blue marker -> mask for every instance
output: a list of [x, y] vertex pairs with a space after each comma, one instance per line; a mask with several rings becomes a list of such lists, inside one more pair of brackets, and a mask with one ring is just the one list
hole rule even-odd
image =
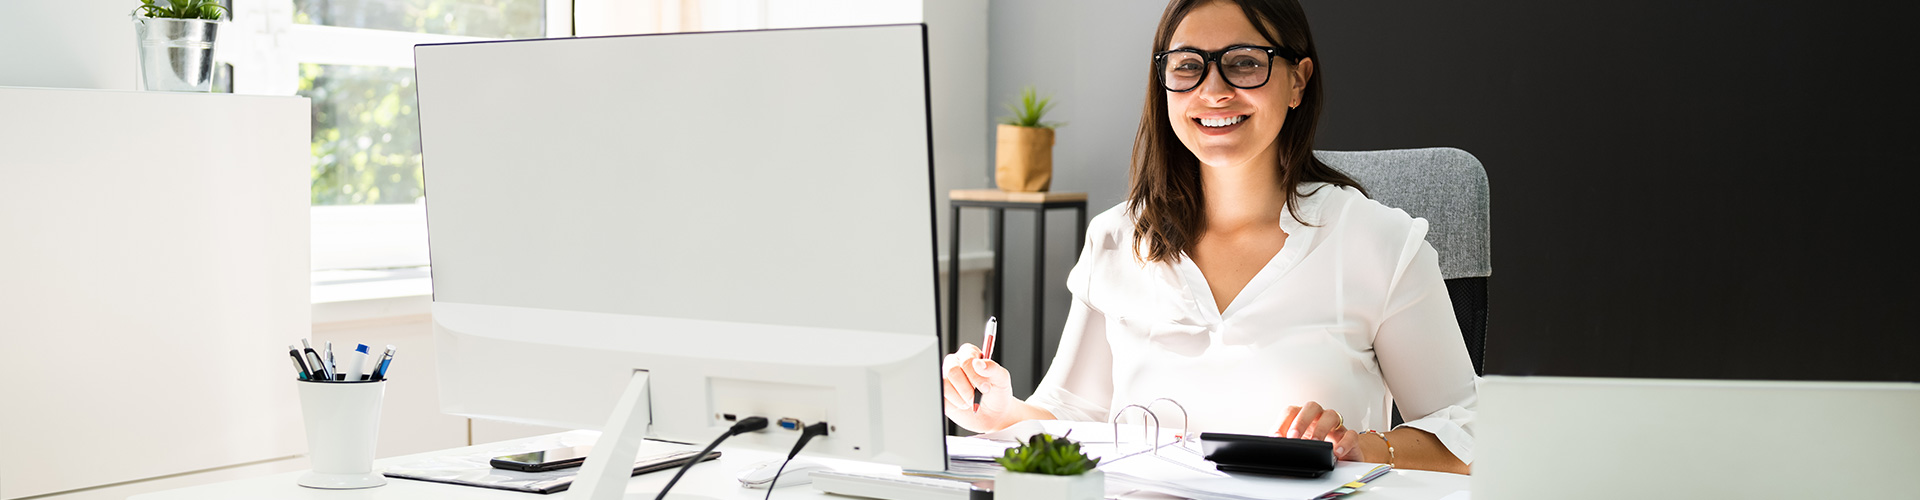
[[392, 345], [388, 345], [382, 357], [370, 378], [373, 381], [380, 381], [385, 379], [385, 376], [389, 369], [392, 360], [397, 349]]

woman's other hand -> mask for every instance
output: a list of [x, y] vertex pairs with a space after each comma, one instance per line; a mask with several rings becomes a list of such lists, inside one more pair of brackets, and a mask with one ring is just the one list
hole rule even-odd
[[[1010, 426], [1019, 402], [1012, 395], [1010, 373], [1003, 367], [990, 359], [984, 359], [981, 349], [971, 344], [963, 344], [957, 352], [947, 355], [943, 361], [945, 414], [960, 426], [974, 432], [986, 432]], [[979, 389], [983, 395], [977, 408], [975, 407], [974, 389]]]
[[1290, 406], [1286, 415], [1282, 420], [1275, 433], [1283, 437], [1301, 439], [1310, 439], [1328, 441], [1334, 445], [1334, 455], [1338, 460], [1357, 461], [1362, 458], [1358, 445], [1358, 434], [1344, 426], [1344, 419], [1336, 412], [1322, 407], [1316, 402], [1309, 402], [1302, 406]]

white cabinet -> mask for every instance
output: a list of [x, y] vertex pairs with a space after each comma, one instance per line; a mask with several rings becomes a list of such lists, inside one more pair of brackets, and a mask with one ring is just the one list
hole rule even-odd
[[306, 450], [286, 346], [307, 335], [310, 327], [308, 238], [309, 105], [306, 98], [109, 91], [0, 88], [0, 276], [0, 498], [11, 499], [299, 455]]

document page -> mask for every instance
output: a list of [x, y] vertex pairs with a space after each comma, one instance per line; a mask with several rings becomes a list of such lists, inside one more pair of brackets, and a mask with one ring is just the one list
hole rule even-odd
[[1107, 473], [1110, 490], [1116, 485], [1200, 500], [1310, 500], [1360, 478], [1381, 465], [1361, 462], [1339, 462], [1334, 470], [1317, 479], [1306, 479], [1247, 474], [1230, 474], [1218, 471], [1213, 464], [1193, 453], [1168, 447], [1157, 455], [1140, 454], [1102, 463], [1099, 468]]

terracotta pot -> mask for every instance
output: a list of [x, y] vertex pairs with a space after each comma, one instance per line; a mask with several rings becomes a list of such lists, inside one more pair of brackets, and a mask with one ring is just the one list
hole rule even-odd
[[1046, 192], [1050, 185], [1052, 169], [1052, 158], [1051, 153], [1054, 142], [1054, 130], [1047, 128], [1025, 127], [1003, 124], [999, 124], [997, 134], [996, 163], [995, 181], [1000, 190], [1012, 192]]

